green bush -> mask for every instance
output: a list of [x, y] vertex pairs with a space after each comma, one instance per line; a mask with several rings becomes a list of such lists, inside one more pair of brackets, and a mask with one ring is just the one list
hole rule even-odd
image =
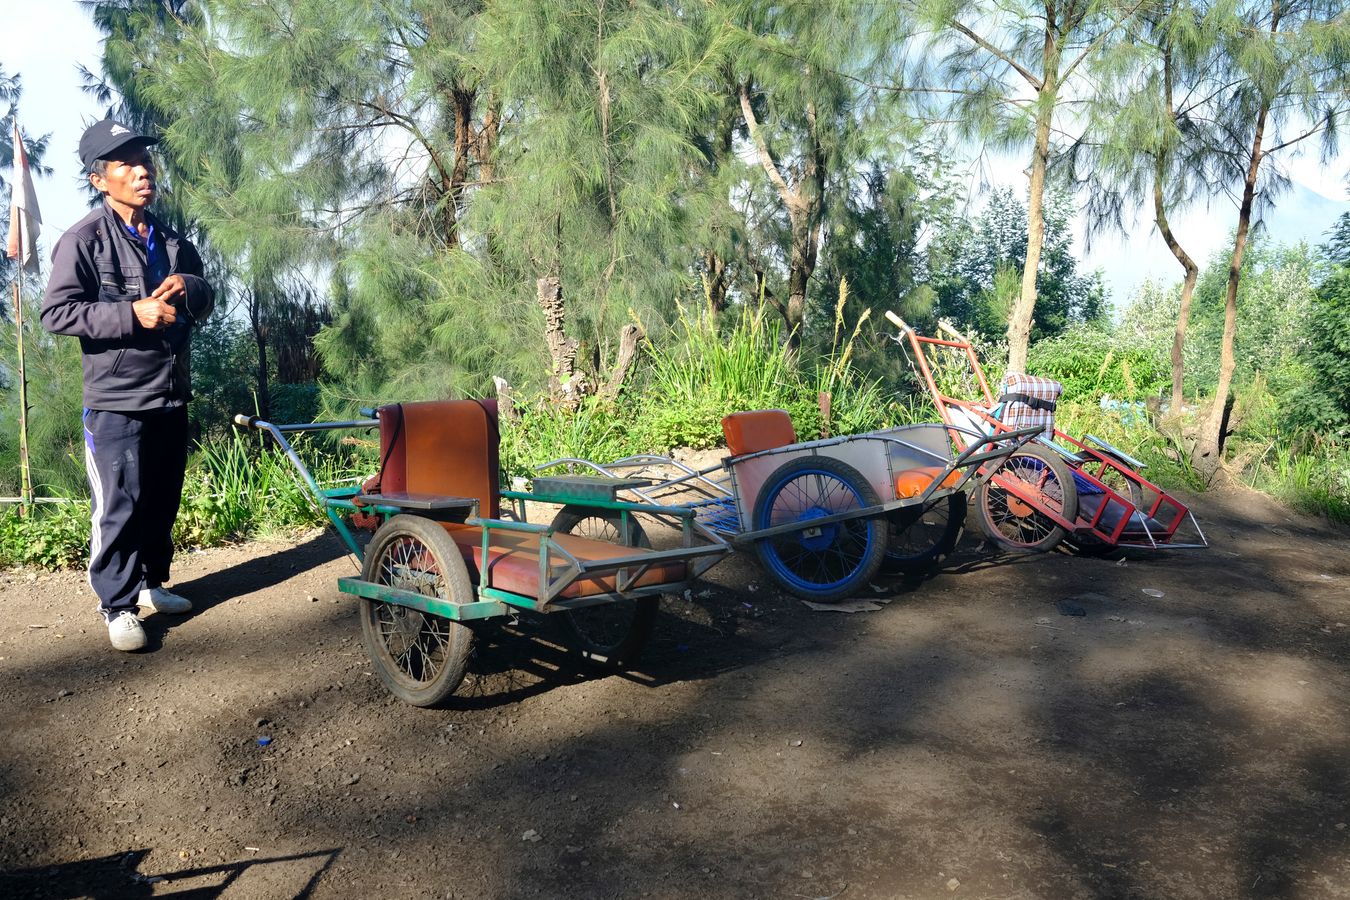
[[0, 566], [31, 566], [47, 569], [75, 568], [87, 562], [90, 539], [90, 506], [84, 502], [37, 504], [29, 508], [28, 515], [21, 515], [17, 507], [9, 506], [0, 513]]
[[1134, 400], [1156, 395], [1170, 386], [1170, 360], [1164, 355], [1117, 338], [1098, 325], [1089, 324], [1072, 327], [1057, 337], [1038, 342], [1030, 348], [1028, 363], [1029, 374], [1052, 378], [1064, 384], [1066, 397], [1078, 401], [1098, 401], [1104, 394], [1119, 399]]

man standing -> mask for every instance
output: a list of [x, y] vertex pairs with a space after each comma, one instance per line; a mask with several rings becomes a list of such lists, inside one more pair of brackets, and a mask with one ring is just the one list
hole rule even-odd
[[104, 196], [101, 205], [62, 235], [53, 252], [53, 265], [41, 312], [42, 325], [51, 333], [79, 336], [82, 350], [85, 457], [91, 491], [92, 523], [89, 577], [115, 649], [129, 651], [143, 649], [146, 639], [137, 614], [138, 607], [176, 615], [190, 611], [191, 602], [164, 589], [174, 549], [171, 534], [181, 498], [187, 451], [190, 327], [212, 312], [214, 292], [204, 279], [201, 259], [193, 245], [150, 215], [147, 209], [155, 195], [156, 171], [148, 148], [157, 141], [109, 118], [86, 129], [78, 149], [92, 185]]

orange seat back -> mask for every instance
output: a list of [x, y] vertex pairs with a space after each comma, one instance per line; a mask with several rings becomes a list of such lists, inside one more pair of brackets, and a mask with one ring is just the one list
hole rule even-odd
[[498, 436], [495, 401], [449, 400], [395, 404], [379, 408], [376, 413], [380, 422], [381, 460], [379, 491], [386, 494], [403, 493], [478, 499], [480, 516], [496, 518], [500, 515]]
[[728, 448], [732, 456], [739, 456], [787, 446], [797, 442], [795, 431], [788, 413], [780, 409], [732, 413], [721, 421]]

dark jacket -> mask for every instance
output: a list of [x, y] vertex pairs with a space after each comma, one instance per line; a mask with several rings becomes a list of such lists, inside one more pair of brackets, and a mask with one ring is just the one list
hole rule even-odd
[[142, 242], [130, 235], [119, 217], [105, 202], [67, 231], [56, 243], [51, 273], [41, 311], [42, 326], [54, 334], [79, 336], [81, 342], [85, 408], [128, 412], [182, 406], [191, 398], [189, 365], [191, 325], [204, 319], [213, 309], [214, 293], [203, 277], [202, 261], [192, 244], [150, 216], [167, 257], [169, 272], [182, 275], [187, 297], [178, 301], [175, 324], [161, 330], [146, 330], [135, 318], [132, 303], [145, 298], [159, 285], [147, 283], [148, 254]]

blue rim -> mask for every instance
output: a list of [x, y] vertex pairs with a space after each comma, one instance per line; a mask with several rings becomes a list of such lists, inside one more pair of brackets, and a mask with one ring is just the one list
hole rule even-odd
[[[826, 525], [814, 534], [809, 531], [795, 532], [765, 540], [763, 556], [772, 576], [805, 592], [825, 594], [835, 591], [857, 580], [864, 570], [864, 564], [877, 540], [877, 520], [869, 518], [865, 520], [849, 520]], [[796, 541], [802, 550], [802, 558], [811, 555], [822, 556], [859, 527], [865, 537], [855, 555], [856, 561], [845, 575], [829, 582], [806, 580], [796, 573], [780, 555], [778, 542]], [[848, 510], [848, 505], [811, 503], [791, 517], [772, 522], [772, 513], [782, 491], [790, 482], [809, 477], [818, 477], [842, 488], [844, 497], [852, 499], [854, 508], [861, 508], [865, 505], [857, 487], [834, 472], [813, 468], [793, 472], [761, 489], [770, 500], [766, 512], [770, 521], [756, 523], [759, 529], [794, 521], [805, 521]]]

